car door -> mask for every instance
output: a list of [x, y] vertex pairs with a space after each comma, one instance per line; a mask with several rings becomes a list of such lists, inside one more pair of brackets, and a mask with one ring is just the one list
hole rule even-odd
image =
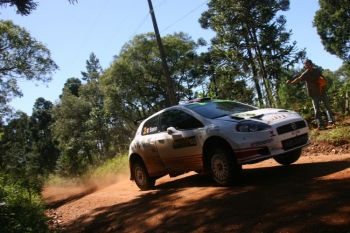
[[145, 122], [142, 128], [141, 133], [141, 139], [138, 143], [140, 148], [140, 153], [142, 156], [149, 174], [151, 176], [156, 176], [164, 174], [167, 170], [164, 165], [159, 155], [156, 145], [157, 134], [159, 133], [159, 115], [151, 118]]
[[157, 135], [156, 143], [159, 155], [165, 166], [170, 172], [178, 172], [192, 170], [202, 170], [202, 146], [199, 140], [198, 134], [204, 130], [204, 125], [197, 119], [185, 111], [178, 109], [171, 109], [164, 112], [160, 115], [160, 131]]

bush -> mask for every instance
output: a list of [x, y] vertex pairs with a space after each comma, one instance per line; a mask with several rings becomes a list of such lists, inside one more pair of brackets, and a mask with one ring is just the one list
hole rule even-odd
[[39, 194], [34, 194], [29, 192], [24, 188], [16, 183], [9, 176], [0, 173], [0, 232], [6, 232], [10, 233], [14, 232], [34, 232], [38, 233], [45, 232], [49, 232], [48, 228], [46, 224], [47, 219], [44, 214], [44, 208], [41, 202]]

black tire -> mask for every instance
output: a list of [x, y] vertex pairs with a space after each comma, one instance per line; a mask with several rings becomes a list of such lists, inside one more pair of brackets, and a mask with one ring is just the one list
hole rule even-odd
[[299, 149], [279, 155], [274, 157], [275, 161], [279, 163], [280, 164], [285, 165], [289, 165], [295, 162], [300, 158], [302, 150], [300, 149]]
[[237, 163], [234, 158], [234, 156], [230, 150], [226, 150], [221, 148], [217, 148], [210, 150], [208, 158], [209, 158], [209, 171], [212, 178], [217, 184], [223, 186], [227, 186], [237, 182], [240, 177], [242, 169], [242, 166], [237, 164]]
[[141, 190], [148, 190], [154, 188], [155, 184], [155, 179], [149, 176], [148, 173], [148, 172], [145, 166], [142, 162], [138, 161], [134, 163], [132, 167], [133, 176], [136, 184]]

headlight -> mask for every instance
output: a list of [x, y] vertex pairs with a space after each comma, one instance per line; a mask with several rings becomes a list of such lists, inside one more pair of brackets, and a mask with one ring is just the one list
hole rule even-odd
[[238, 124], [236, 128], [238, 132], [253, 132], [265, 130], [271, 128], [271, 126], [261, 122], [246, 120], [248, 121], [243, 121]]

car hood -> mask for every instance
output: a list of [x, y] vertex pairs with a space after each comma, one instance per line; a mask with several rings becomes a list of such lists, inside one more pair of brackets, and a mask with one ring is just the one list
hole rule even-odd
[[287, 119], [299, 119], [301, 118], [299, 114], [295, 112], [283, 109], [265, 108], [266, 109], [261, 109], [250, 111], [234, 114], [227, 116], [226, 120], [230, 119], [238, 121], [245, 120], [256, 120], [261, 121], [268, 124], [273, 124], [281, 122], [286, 120]]

